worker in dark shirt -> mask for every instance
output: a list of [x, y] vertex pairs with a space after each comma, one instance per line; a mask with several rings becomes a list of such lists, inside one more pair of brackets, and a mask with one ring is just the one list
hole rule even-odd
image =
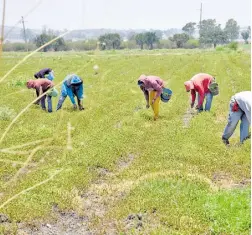
[[50, 68], [45, 68], [41, 70], [35, 74], [34, 75], [34, 76], [36, 79], [41, 78], [47, 78], [52, 81], [54, 78], [53, 70]]
[[[34, 74], [34, 77], [37, 79], [42, 78], [46, 78], [51, 81], [54, 79], [54, 73], [52, 69], [50, 68], [45, 68], [43, 69], [42, 69], [38, 72]], [[36, 91], [37, 98], [39, 95], [39, 94], [37, 90]], [[39, 101], [38, 101], [36, 102], [35, 103], [35, 104], [39, 105]]]

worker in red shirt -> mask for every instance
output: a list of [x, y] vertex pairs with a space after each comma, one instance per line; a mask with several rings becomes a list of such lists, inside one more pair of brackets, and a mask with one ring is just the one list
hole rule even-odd
[[187, 80], [184, 84], [187, 92], [190, 92], [191, 90], [191, 108], [193, 108], [195, 103], [196, 95], [196, 91], [198, 94], [198, 103], [196, 107], [196, 110], [197, 108], [199, 112], [203, 111], [203, 103], [206, 96], [205, 112], [206, 111], [210, 111], [213, 97], [213, 94], [210, 92], [209, 87], [211, 83], [215, 81], [215, 78], [212, 76], [208, 74], [204, 73], [200, 73], [193, 76], [188, 82]]
[[52, 106], [51, 95], [46, 93], [49, 89], [53, 88], [54, 84], [53, 82], [47, 79], [40, 79], [36, 80], [29, 80], [26, 85], [28, 89], [35, 89], [39, 96], [43, 94], [45, 94], [39, 100], [40, 103], [41, 101], [41, 106], [43, 110], [46, 110], [45, 101], [46, 97], [47, 98], [48, 106], [48, 112], [52, 112]]

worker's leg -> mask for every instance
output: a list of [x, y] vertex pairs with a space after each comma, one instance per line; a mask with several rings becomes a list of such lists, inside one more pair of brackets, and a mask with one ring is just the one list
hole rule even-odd
[[225, 141], [229, 141], [227, 140], [231, 137], [235, 130], [237, 125], [243, 114], [243, 112], [239, 107], [238, 111], [232, 111], [232, 110], [235, 100], [231, 99], [230, 104], [229, 115], [228, 119], [228, 123], [225, 128], [223, 133], [222, 138]]
[[240, 142], [243, 143], [245, 139], [246, 140], [249, 136], [249, 123], [247, 118], [245, 114], [246, 113], [244, 113], [241, 119], [240, 130]]
[[56, 110], [62, 109], [60, 108], [62, 107], [64, 100], [65, 102], [66, 96], [61, 95], [58, 102], [57, 107], [57, 109]]
[[159, 107], [160, 101], [160, 97], [159, 97], [155, 100], [154, 104], [152, 104], [152, 100], [153, 100], [156, 94], [156, 93], [155, 91], [151, 91], [149, 95], [149, 103], [150, 103], [154, 113], [154, 119], [157, 119], [159, 114]]
[[48, 95], [47, 96], [48, 108], [48, 112], [52, 112], [52, 97]]
[[153, 118], [157, 119], [159, 117], [159, 113], [160, 101], [161, 100], [160, 96], [155, 100], [154, 105], [154, 113], [155, 117]]
[[46, 95], [45, 93], [41, 98], [40, 102], [41, 100], [41, 106], [43, 110], [47, 110], [46, 109], [45, 103]]
[[211, 92], [210, 92], [206, 94], [205, 97], [206, 98], [205, 111], [210, 111], [213, 98], [213, 96]]
[[[34, 102], [34, 104], [39, 105], [40, 101], [41, 100], [38, 100]], [[36, 97], [39, 97], [39, 92], [40, 91], [36, 90]]]
[[202, 104], [199, 108], [199, 104], [198, 106], [200, 100], [200, 96], [198, 92], [197, 95], [198, 105], [197, 103], [198, 107], [198, 113], [202, 112], [203, 111], [203, 107], [204, 99]]

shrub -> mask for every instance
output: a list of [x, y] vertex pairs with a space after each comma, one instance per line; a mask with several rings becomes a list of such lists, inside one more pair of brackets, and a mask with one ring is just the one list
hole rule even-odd
[[238, 47], [238, 42], [232, 42], [228, 44], [227, 47], [232, 50], [235, 50], [236, 51]]
[[225, 50], [224, 46], [218, 46], [214, 49], [216, 49], [216, 51], [224, 51]]
[[189, 39], [191, 40], [188, 40], [184, 46], [184, 48], [191, 49], [198, 48], [199, 46], [199, 40], [193, 39]]
[[10, 107], [5, 106], [4, 107], [0, 107], [0, 120], [8, 121], [14, 119], [15, 115], [16, 117], [16, 112], [12, 109], [8, 108]]

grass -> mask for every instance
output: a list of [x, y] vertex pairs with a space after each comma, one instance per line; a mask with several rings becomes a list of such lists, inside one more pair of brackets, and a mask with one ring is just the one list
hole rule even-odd
[[[187, 50], [173, 52], [168, 51], [142, 52], [95, 52], [93, 56], [85, 53], [38, 53], [15, 70], [0, 86], [0, 106], [17, 114], [35, 98], [35, 92], [25, 88], [21, 81], [31, 79], [36, 71], [44, 67], [52, 67], [56, 74], [56, 83], [60, 82], [69, 73], [75, 72], [84, 79], [85, 87], [84, 112], [73, 111], [69, 99], [65, 101], [63, 110], [49, 114], [42, 111], [39, 107], [34, 105], [17, 120], [0, 145], [1, 149], [46, 139], [46, 141], [16, 149], [16, 154], [1, 152], [0, 177], [0, 205], [18, 193], [48, 179], [54, 174], [58, 172], [55, 177], [45, 183], [20, 195], [0, 209], [0, 213], [7, 215], [11, 220], [14, 228], [16, 222], [49, 221], [55, 217], [52, 208], [55, 204], [63, 210], [80, 210], [81, 206], [76, 201], [76, 196], [82, 195], [100, 176], [98, 169], [105, 169], [110, 172], [114, 172], [115, 176], [106, 180], [109, 185], [116, 185], [122, 182], [135, 182], [134, 187], [127, 187], [127, 183], [120, 189], [127, 191], [124, 197], [107, 210], [107, 219], [116, 221], [118, 232], [127, 232], [123, 222], [128, 215], [134, 213], [146, 213], [143, 229], [130, 228], [132, 233], [169, 234], [250, 234], [250, 186], [245, 186], [240, 189], [232, 189], [232, 183], [239, 183], [245, 179], [250, 179], [250, 143], [246, 142], [243, 146], [238, 146], [239, 138], [239, 127], [231, 140], [231, 148], [226, 148], [221, 141], [221, 135], [227, 120], [229, 101], [232, 95], [243, 90], [250, 90], [250, 54], [234, 52]], [[183, 87], [183, 82], [199, 72], [206, 72], [215, 76], [220, 86], [220, 95], [214, 98], [211, 112], [198, 115], [191, 119], [188, 129], [183, 127], [183, 117], [189, 106], [189, 98]], [[161, 103], [160, 118], [157, 122], [152, 121], [152, 111], [144, 109], [145, 103], [143, 95], [136, 84], [137, 79], [142, 73], [157, 75], [164, 79], [167, 85], [173, 92], [173, 97], [168, 104]], [[23, 57], [23, 53], [4, 53], [0, 68], [0, 78]], [[67, 126], [69, 121], [74, 128], [71, 132], [73, 151], [66, 150], [67, 142]], [[127, 168], [120, 171], [118, 161], [127, 160], [130, 154], [134, 158]], [[0, 134], [2, 135], [12, 120], [0, 119]], [[229, 188], [217, 183], [216, 178], [224, 175]], [[98, 75], [94, 75], [93, 67], [96, 63], [100, 69]], [[26, 160], [30, 156], [31, 160], [27, 166], [20, 170]], [[213, 190], [211, 185], [223, 187], [219, 190]], [[58, 100], [53, 98], [54, 111]], [[41, 147], [31, 155], [36, 145]], [[4, 231], [4, 226], [0, 224], [0, 230]], [[192, 178], [192, 174], [200, 177]], [[175, 170], [176, 174], [169, 174]], [[152, 213], [154, 207], [156, 212]]]

